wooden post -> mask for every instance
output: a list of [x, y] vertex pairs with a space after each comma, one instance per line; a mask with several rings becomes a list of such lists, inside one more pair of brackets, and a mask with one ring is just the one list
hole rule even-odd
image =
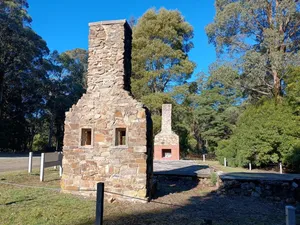
[[45, 153], [42, 153], [41, 156], [40, 172], [40, 182], [44, 181], [44, 169], [45, 157]]
[[32, 162], [33, 152], [29, 152], [29, 156], [28, 169], [28, 170], [29, 175], [32, 171]]
[[59, 162], [60, 160], [59, 173], [60, 177], [62, 177], [63, 170], [62, 166], [62, 162], [63, 154], [62, 152], [59, 152]]
[[252, 165], [253, 164], [249, 163], [249, 168], [250, 172], [252, 169]]
[[283, 172], [282, 167], [282, 163], [280, 161], [279, 165], [280, 169], [280, 174], [284, 173]]
[[227, 165], [227, 161], [225, 157], [224, 159], [224, 165], [226, 168]]
[[62, 165], [60, 165], [59, 168], [59, 176], [62, 177], [63, 169], [62, 170]]
[[205, 162], [205, 154], [203, 154], [203, 162]]
[[95, 225], [103, 225], [103, 216], [104, 200], [104, 183], [97, 183], [97, 192], [96, 209], [96, 220]]
[[296, 220], [295, 211], [296, 209], [292, 206], [287, 206], [285, 207], [286, 219], [286, 225], [296, 225]]

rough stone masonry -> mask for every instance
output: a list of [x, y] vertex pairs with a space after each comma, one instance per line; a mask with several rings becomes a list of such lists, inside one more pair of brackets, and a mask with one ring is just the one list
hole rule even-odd
[[171, 121], [172, 109], [172, 105], [170, 104], [163, 104], [162, 107], [162, 121], [161, 132], [159, 133], [155, 136], [154, 147], [154, 159], [157, 160], [179, 160], [180, 155], [179, 148], [179, 137], [172, 130], [171, 126], [172, 120]]
[[104, 182], [106, 192], [119, 199], [122, 195], [146, 199], [150, 196], [153, 168], [153, 153], [152, 122], [148, 110], [131, 96], [130, 89], [131, 61], [131, 50], [132, 32], [130, 27], [125, 20], [90, 23], [89, 42], [89, 57], [87, 81], [88, 86], [87, 91], [76, 104], [66, 113], [64, 141], [63, 175], [61, 182], [63, 192], [75, 192], [85, 195], [94, 195], [97, 182]]

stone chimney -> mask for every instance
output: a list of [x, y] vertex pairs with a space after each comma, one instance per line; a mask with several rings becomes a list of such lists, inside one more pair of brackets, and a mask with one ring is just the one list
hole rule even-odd
[[162, 107], [162, 120], [161, 131], [162, 133], [171, 134], [172, 132], [171, 124], [172, 120], [172, 105], [170, 104], [163, 104]]
[[82, 194], [87, 196], [97, 194], [89, 190], [95, 190], [98, 182], [104, 182], [106, 193], [116, 198], [127, 196], [127, 200], [146, 199], [151, 198], [153, 163], [153, 144], [151, 115], [147, 109], [130, 95], [131, 53], [131, 28], [125, 20], [106, 21], [90, 23], [89, 46], [89, 59], [87, 80], [88, 90], [66, 114], [64, 134], [64, 140], [63, 175], [61, 181], [61, 191]]
[[115, 20], [113, 21], [105, 21], [90, 23], [89, 44], [89, 55], [87, 83], [88, 88], [87, 93], [98, 91], [101, 89], [118, 89], [122, 88], [130, 92], [131, 57], [131, 51], [132, 31], [126, 20]]

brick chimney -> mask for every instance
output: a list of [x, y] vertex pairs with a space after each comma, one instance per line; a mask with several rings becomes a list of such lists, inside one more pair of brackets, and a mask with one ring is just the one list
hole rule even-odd
[[180, 156], [179, 141], [179, 137], [173, 132], [171, 127], [172, 119], [172, 105], [170, 104], [163, 104], [162, 107], [162, 119], [161, 132], [159, 133], [155, 136], [154, 145], [154, 159], [157, 160], [179, 160]]

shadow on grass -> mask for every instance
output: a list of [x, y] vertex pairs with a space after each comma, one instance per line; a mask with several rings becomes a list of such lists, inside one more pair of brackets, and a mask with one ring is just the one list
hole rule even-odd
[[[199, 196], [190, 197], [187, 203], [182, 205], [166, 204], [161, 204], [158, 202], [146, 203], [146, 206], [135, 204], [137, 209], [133, 212], [129, 211], [124, 206], [117, 215], [109, 213], [105, 215], [103, 224], [106, 225], [270, 225], [283, 225], [285, 217], [284, 214], [284, 207], [276, 207], [269, 202], [262, 201], [248, 197], [240, 198], [230, 198], [226, 197], [220, 198], [211, 193], [203, 197]], [[86, 222], [75, 224], [78, 225], [91, 225], [96, 223], [93, 219]]]
[[[205, 174], [208, 172], [202, 172], [202, 170], [206, 170], [210, 168], [206, 165], [193, 165], [189, 166], [183, 167], [176, 169], [164, 170], [158, 171], [154, 173], [154, 177], [156, 178], [157, 184], [157, 190], [154, 199], [157, 199], [158, 197], [162, 197], [166, 195], [183, 192], [186, 191], [190, 190], [198, 186], [199, 181], [198, 176], [204, 176], [209, 178], [210, 174]], [[161, 188], [161, 184], [163, 184], [163, 188]]]
[[[285, 220], [284, 207], [282, 204], [271, 202], [263, 199], [241, 196], [218, 195], [216, 188], [207, 194], [198, 186], [198, 181], [193, 179], [180, 178], [176, 177], [158, 176], [157, 179], [159, 188], [154, 199], [149, 203], [122, 203], [118, 202], [113, 204], [107, 203], [104, 212], [104, 225], [270, 225], [283, 225]], [[96, 223], [93, 219], [86, 222], [75, 225], [91, 225]]]
[[35, 200], [37, 198], [26, 198], [21, 200], [15, 201], [14, 201], [3, 204], [1, 204], [6, 206], [15, 204], [29, 201]]
[[198, 186], [199, 181], [197, 178], [193, 177], [187, 177], [167, 176], [162, 176], [158, 175], [160, 176], [156, 176], [157, 185], [157, 189], [155, 194], [152, 199], [156, 199], [170, 194], [180, 193], [183, 192], [188, 191]]
[[210, 169], [208, 165], [191, 165], [189, 166], [183, 167], [175, 169], [163, 170], [156, 171], [155, 170], [154, 175], [160, 175], [177, 176], [192, 177], [203, 176], [208, 175], [208, 176], [210, 175], [202, 172], [202, 171], [206, 169]]

